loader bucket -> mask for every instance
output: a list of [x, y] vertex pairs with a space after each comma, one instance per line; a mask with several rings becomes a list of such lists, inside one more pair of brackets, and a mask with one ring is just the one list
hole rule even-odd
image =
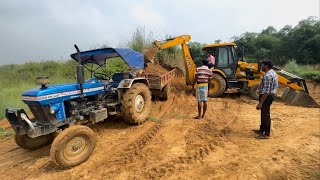
[[156, 56], [157, 52], [158, 52], [158, 48], [149, 48], [147, 49], [143, 52], [145, 59], [146, 64], [148, 62], [150, 62], [154, 64], [158, 64], [158, 60]]
[[297, 91], [293, 89], [289, 88], [285, 88], [287, 89], [282, 93], [281, 98], [282, 99], [290, 105], [298, 106], [311, 107], [315, 107], [320, 108], [320, 105], [307, 93], [303, 91]]

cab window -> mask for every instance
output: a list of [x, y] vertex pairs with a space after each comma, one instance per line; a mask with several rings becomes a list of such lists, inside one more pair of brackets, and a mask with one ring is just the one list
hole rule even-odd
[[219, 59], [218, 65], [223, 67], [224, 66], [228, 66], [229, 62], [227, 61], [229, 61], [228, 54], [228, 49], [225, 47], [220, 47], [219, 50], [218, 61]]

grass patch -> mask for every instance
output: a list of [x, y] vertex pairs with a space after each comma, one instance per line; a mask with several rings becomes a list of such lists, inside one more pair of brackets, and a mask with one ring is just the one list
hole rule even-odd
[[13, 136], [14, 134], [14, 132], [10, 130], [7, 130], [3, 128], [0, 128], [0, 139]]
[[292, 62], [287, 63], [284, 68], [287, 71], [291, 73], [302, 77], [306, 79], [309, 79], [314, 80], [320, 83], [320, 70], [319, 66], [303, 65], [299, 65], [294, 61], [290, 61]]

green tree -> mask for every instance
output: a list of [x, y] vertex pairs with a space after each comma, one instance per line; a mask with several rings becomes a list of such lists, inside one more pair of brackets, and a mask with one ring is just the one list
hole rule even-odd
[[144, 27], [138, 27], [134, 33], [133, 34], [132, 39], [127, 42], [127, 47], [139, 52], [143, 52], [146, 49], [152, 46], [152, 32], [148, 32], [150, 33], [147, 35], [146, 35]]
[[266, 29], [262, 30], [261, 34], [265, 34], [272, 35], [276, 33], [278, 31], [272, 26], [268, 26]]
[[202, 44], [198, 42], [189, 42], [188, 45], [191, 55], [194, 61], [197, 65], [200, 65], [201, 64], [201, 60], [205, 58], [205, 56], [202, 50], [203, 44]]

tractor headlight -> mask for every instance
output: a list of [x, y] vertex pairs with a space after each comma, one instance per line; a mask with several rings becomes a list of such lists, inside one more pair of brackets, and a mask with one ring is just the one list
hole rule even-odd
[[56, 105], [52, 105], [50, 108], [50, 112], [51, 114], [55, 114], [55, 113], [60, 111], [60, 107]]

